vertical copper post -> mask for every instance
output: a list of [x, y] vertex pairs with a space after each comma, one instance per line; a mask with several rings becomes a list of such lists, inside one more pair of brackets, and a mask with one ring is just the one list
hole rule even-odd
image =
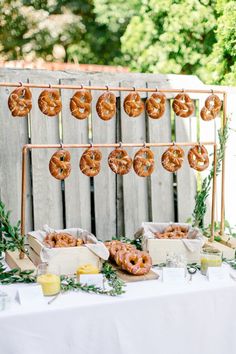
[[217, 146], [218, 145], [214, 144], [213, 166], [214, 166], [213, 182], [212, 191], [212, 204], [211, 221], [211, 231], [210, 242], [213, 242], [214, 240], [214, 235], [215, 227], [214, 229], [215, 217], [215, 208], [216, 190], [216, 176], [217, 158]]
[[[22, 150], [22, 181], [21, 200], [21, 235], [24, 236], [25, 234], [25, 218], [26, 200], [26, 164], [27, 152], [27, 148], [25, 145]], [[24, 254], [21, 250], [19, 256], [21, 260], [22, 259], [24, 258]]]
[[[223, 152], [222, 169], [221, 190], [221, 223], [220, 232], [221, 236], [224, 236], [225, 224], [225, 151]], [[224, 129], [226, 125], [227, 121], [227, 94], [228, 93], [224, 92], [223, 97], [223, 125], [222, 129]]]

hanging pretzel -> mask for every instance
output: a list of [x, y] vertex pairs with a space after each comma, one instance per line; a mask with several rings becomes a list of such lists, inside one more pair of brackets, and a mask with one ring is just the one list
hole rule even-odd
[[205, 121], [209, 121], [216, 118], [221, 109], [222, 103], [220, 99], [217, 95], [213, 94], [212, 93], [205, 101], [205, 105], [201, 110], [200, 114], [201, 118]]
[[95, 149], [91, 147], [91, 148], [86, 149], [83, 153], [80, 160], [80, 166], [81, 172], [87, 176], [92, 177], [96, 176], [100, 171], [100, 165], [102, 157], [102, 153], [97, 149]]
[[163, 154], [161, 159], [162, 165], [167, 171], [171, 172], [175, 172], [182, 167], [182, 166], [184, 159], [184, 153], [183, 149], [174, 145], [174, 146], [169, 147]]
[[61, 111], [62, 105], [59, 91], [54, 89], [49, 89], [42, 91], [38, 99], [38, 104], [40, 109], [42, 113], [50, 117], [55, 116]]
[[153, 173], [154, 169], [154, 155], [152, 151], [148, 148], [144, 147], [137, 151], [134, 157], [134, 160], [133, 164], [134, 170], [138, 176], [142, 177], [146, 177], [151, 175]]
[[193, 102], [190, 97], [190, 96], [184, 93], [180, 93], [174, 98], [173, 105], [173, 109], [176, 115], [181, 117], [184, 118], [188, 117], [192, 115], [194, 111], [194, 106]]
[[200, 172], [206, 169], [209, 165], [209, 158], [207, 149], [202, 145], [196, 145], [190, 149], [188, 153], [188, 159], [190, 167]]
[[116, 113], [116, 96], [111, 92], [106, 92], [102, 94], [98, 99], [96, 106], [97, 113], [101, 119], [106, 120], [110, 120]]
[[73, 95], [73, 96], [70, 101], [70, 107], [71, 113], [75, 118], [80, 119], [87, 119], [91, 111], [91, 106], [90, 104], [92, 100], [92, 96], [90, 91], [82, 90], [78, 91]]
[[31, 111], [32, 107], [32, 95], [30, 90], [26, 87], [21, 86], [12, 91], [8, 99], [8, 106], [11, 112], [12, 116], [16, 117], [16, 116], [20, 117], [24, 117]]
[[121, 148], [117, 148], [110, 153], [108, 157], [108, 162], [109, 166], [113, 172], [120, 175], [124, 175], [128, 173], [130, 170], [132, 166], [132, 160], [128, 155], [128, 153], [124, 149], [120, 147]]
[[147, 99], [146, 104], [146, 110], [149, 117], [154, 119], [158, 119], [162, 117], [165, 111], [166, 97], [164, 94], [160, 93], [154, 93]]
[[56, 178], [56, 179], [63, 180], [67, 178], [70, 174], [71, 170], [71, 166], [70, 161], [71, 157], [69, 151], [61, 149], [54, 153], [51, 158], [49, 164], [49, 170], [52, 176]]
[[144, 110], [144, 104], [140, 96], [137, 92], [134, 92], [127, 95], [124, 101], [124, 109], [127, 115], [128, 115], [131, 117], [136, 117], [140, 115]]

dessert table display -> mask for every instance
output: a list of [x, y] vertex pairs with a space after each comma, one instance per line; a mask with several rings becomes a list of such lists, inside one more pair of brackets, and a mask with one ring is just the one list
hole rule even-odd
[[[141, 354], [145, 353], [154, 354], [200, 354], [220, 354], [224, 353], [235, 354], [236, 310], [235, 306], [236, 290], [236, 282], [230, 278], [223, 281], [208, 281], [206, 277], [197, 272], [189, 282], [189, 278], [184, 282], [162, 282], [161, 279], [127, 284], [125, 294], [115, 297], [78, 292], [70, 292], [60, 296], [48, 306], [48, 298], [44, 297], [45, 303], [33, 304], [29, 302], [23, 306], [13, 300], [17, 289], [28, 286], [33, 287], [34, 285], [21, 285], [1, 286], [1, 290], [11, 294], [12, 301], [10, 310], [0, 312], [0, 333], [1, 353], [8, 354], [14, 353], [21, 354], [63, 354], [67, 353], [74, 354], [82, 353], [87, 354]], [[234, 271], [224, 264], [225, 269], [235, 275]]]

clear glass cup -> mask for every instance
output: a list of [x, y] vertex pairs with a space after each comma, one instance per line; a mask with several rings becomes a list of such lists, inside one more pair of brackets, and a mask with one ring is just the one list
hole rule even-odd
[[3, 292], [0, 292], [0, 311], [2, 311], [6, 310], [10, 308], [11, 301], [10, 297], [7, 293]]
[[37, 282], [41, 285], [44, 296], [53, 296], [59, 293], [60, 291], [61, 286], [60, 277], [56, 271], [49, 271], [47, 263], [42, 263], [38, 265], [37, 270]]
[[217, 250], [207, 249], [203, 250], [202, 249], [200, 256], [201, 272], [203, 275], [207, 275], [208, 267], [220, 267], [222, 264], [222, 252]]

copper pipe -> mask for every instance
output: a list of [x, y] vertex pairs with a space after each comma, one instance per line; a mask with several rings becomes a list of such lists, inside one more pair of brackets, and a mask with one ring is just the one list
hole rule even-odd
[[[46, 144], [42, 145], [32, 144], [27, 144], [23, 146], [22, 155], [22, 185], [21, 206], [22, 210], [21, 211], [21, 231], [22, 235], [25, 235], [25, 216], [26, 194], [26, 159], [27, 155], [26, 154], [27, 150], [34, 149], [60, 148], [63, 146], [63, 148], [87, 148], [91, 146], [90, 144]], [[146, 143], [146, 147], [164, 147], [164, 146], [168, 147], [173, 145], [173, 143]], [[111, 144], [93, 144], [93, 147], [105, 147], [103, 148], [112, 147], [120, 147], [120, 143], [115, 143]], [[128, 147], [141, 147], [145, 145], [140, 143], [125, 143], [121, 146]], [[181, 146], [192, 146], [200, 143], [198, 142], [185, 142], [181, 143], [179, 142], [174, 145]], [[215, 150], [216, 152], [216, 146], [215, 142], [201, 142], [201, 144], [208, 145], [214, 145], [214, 160], [216, 156]], [[213, 212], [212, 220], [214, 226], [214, 210]], [[215, 167], [214, 170], [214, 177], [213, 182], [216, 178], [215, 171]], [[215, 203], [215, 198], [212, 202], [213, 206]], [[213, 189], [215, 188], [213, 185]]]
[[[30, 149], [35, 149], [56, 148], [61, 148], [63, 145], [63, 148], [87, 148], [91, 147], [91, 144], [62, 144], [64, 145], [58, 144], [26, 144], [23, 148]], [[178, 142], [173, 143], [145, 143], [146, 147], [164, 147], [173, 146], [173, 144], [177, 146], [193, 146], [199, 144], [199, 142]], [[120, 143], [105, 143], [103, 144], [93, 144], [92, 146], [95, 148], [99, 148], [120, 147]], [[121, 143], [122, 147], [143, 147], [144, 143], [125, 143]], [[200, 144], [205, 145], [213, 145], [216, 143], [214, 142], [200, 142]]]
[[[21, 203], [21, 235], [24, 236], [25, 234], [25, 214], [26, 196], [26, 164], [27, 152], [27, 148], [25, 145], [22, 150], [22, 184]], [[24, 258], [24, 252], [20, 251], [19, 258], [22, 259]]]
[[214, 170], [213, 178], [212, 195], [212, 203], [211, 220], [211, 231], [210, 242], [213, 242], [214, 240], [214, 233], [215, 229], [214, 225], [215, 219], [215, 209], [216, 193], [216, 189], [217, 185], [216, 182], [216, 178], [217, 158], [217, 147], [215, 143], [214, 146], [214, 158], [213, 162]]
[[[220, 232], [221, 236], [224, 236], [225, 226], [225, 150], [223, 153], [222, 167], [221, 184], [221, 221]], [[224, 92], [223, 97], [223, 130], [226, 125], [227, 121], [227, 94], [228, 93]]]
[[[35, 84], [31, 83], [7, 82], [0, 82], [0, 86], [7, 87], [19, 87], [21, 86], [33, 88], [44, 88], [67, 89], [78, 89], [92, 90], [107, 91], [107, 86], [93, 86], [74, 85], [52, 84], [53, 85], [47, 84]], [[212, 93], [212, 90], [184, 89], [168, 89], [144, 88], [140, 88], [136, 87], [135, 91], [142, 92], [157, 92], [155, 91], [166, 93], [180, 92], [197, 93]], [[134, 89], [134, 87], [109, 87], [108, 85], [108, 89], [111, 91], [134, 91]], [[214, 89], [214, 93], [220, 94], [224, 94], [226, 92], [224, 91], [217, 90], [215, 91]]]

